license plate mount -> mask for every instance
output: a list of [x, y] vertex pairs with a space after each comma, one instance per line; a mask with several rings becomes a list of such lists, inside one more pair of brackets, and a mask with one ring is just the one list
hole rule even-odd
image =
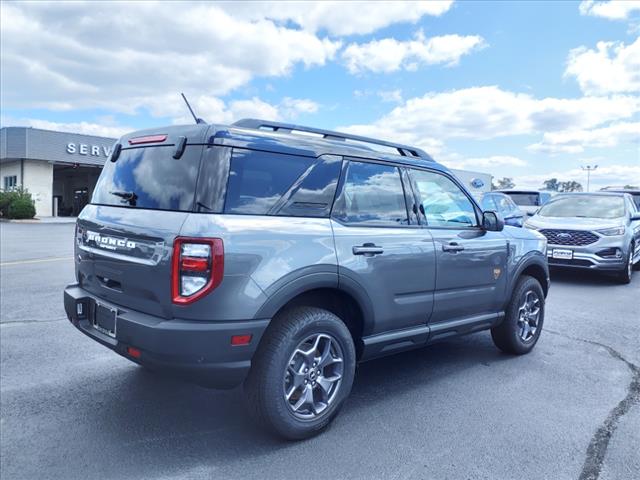
[[573, 258], [573, 251], [569, 249], [553, 249], [552, 252], [552, 258], [557, 259], [572, 260]]
[[109, 307], [96, 303], [93, 321], [93, 327], [100, 332], [113, 338], [116, 338], [117, 316], [117, 309]]

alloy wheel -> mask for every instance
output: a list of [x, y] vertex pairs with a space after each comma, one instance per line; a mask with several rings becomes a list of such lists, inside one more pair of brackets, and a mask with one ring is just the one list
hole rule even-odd
[[303, 340], [296, 348], [290, 358], [284, 376], [284, 398], [293, 415], [301, 419], [310, 420], [322, 415], [335, 400], [341, 384], [344, 369], [343, 352], [338, 342], [329, 334], [322, 333], [312, 335]]
[[541, 301], [537, 293], [532, 290], [527, 290], [523, 296], [523, 302], [518, 310], [518, 319], [517, 323], [519, 336], [522, 341], [527, 342], [531, 341], [535, 337], [537, 330], [538, 332], [541, 310]]

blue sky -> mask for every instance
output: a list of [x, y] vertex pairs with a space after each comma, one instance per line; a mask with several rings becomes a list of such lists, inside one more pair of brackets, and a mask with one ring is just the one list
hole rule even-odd
[[513, 177], [519, 186], [539, 186], [545, 178], [584, 181], [580, 165], [599, 164], [593, 183], [597, 186], [640, 182], [640, 2], [401, 2], [397, 3], [196, 3], [192, 4], [108, 3], [2, 3], [2, 125], [22, 125], [116, 136], [128, 130], [189, 121], [177, 92], [185, 91], [201, 116], [211, 122], [228, 123], [245, 116], [258, 116], [381, 137], [420, 145], [446, 165]]

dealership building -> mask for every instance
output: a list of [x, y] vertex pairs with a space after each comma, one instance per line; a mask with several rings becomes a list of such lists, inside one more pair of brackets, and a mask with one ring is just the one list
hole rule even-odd
[[103, 165], [110, 154], [116, 139], [87, 135], [52, 131], [27, 127], [2, 127], [0, 131], [0, 188], [7, 190], [21, 185], [30, 192], [35, 203], [37, 216], [76, 216], [89, 200]]
[[[0, 189], [9, 190], [21, 185], [30, 192], [35, 203], [37, 217], [60, 216], [76, 216], [89, 201], [101, 170], [110, 154], [117, 139], [80, 134], [52, 131], [28, 127], [2, 127], [0, 131]], [[459, 170], [452, 170], [474, 195], [491, 189], [491, 175], [484, 173]]]

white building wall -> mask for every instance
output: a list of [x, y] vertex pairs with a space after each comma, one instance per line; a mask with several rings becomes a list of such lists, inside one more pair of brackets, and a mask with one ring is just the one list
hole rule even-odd
[[53, 165], [47, 162], [32, 160], [24, 160], [24, 178], [23, 185], [31, 194], [35, 204], [36, 212], [36, 216], [52, 216], [53, 175]]
[[21, 185], [22, 181], [21, 177], [20, 160], [16, 161], [1, 163], [0, 166], [0, 188], [4, 188], [4, 176], [17, 176], [17, 185]]
[[[487, 173], [455, 169], [451, 169], [451, 172], [465, 185], [472, 195], [477, 196], [485, 192], [491, 191], [492, 175]], [[480, 180], [482, 184], [481, 186], [474, 185], [476, 180]]]

